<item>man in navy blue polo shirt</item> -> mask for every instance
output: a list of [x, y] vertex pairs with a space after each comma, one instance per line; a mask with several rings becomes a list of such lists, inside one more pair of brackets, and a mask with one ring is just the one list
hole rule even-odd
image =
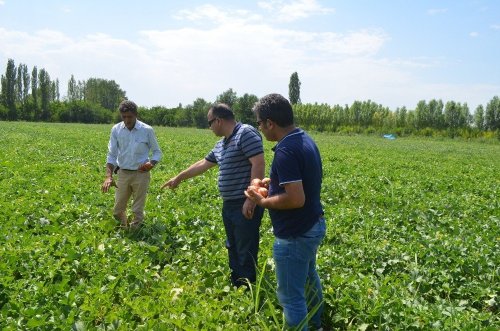
[[254, 178], [263, 178], [265, 169], [262, 138], [259, 132], [252, 126], [236, 122], [232, 109], [224, 104], [219, 104], [210, 108], [207, 115], [208, 125], [216, 136], [223, 137], [206, 156], [205, 158], [198, 161], [165, 183], [162, 188], [168, 187], [174, 189], [184, 180], [201, 174], [218, 164], [219, 168], [218, 186], [220, 194], [223, 200], [222, 214], [226, 235], [226, 245], [228, 252], [232, 284], [236, 286], [246, 285], [247, 281], [256, 282], [256, 268], [260, 237], [259, 230], [263, 213], [263, 208], [259, 207], [251, 200], [245, 197], [244, 192]]
[[[274, 158], [271, 166], [269, 194], [266, 199], [253, 190], [245, 191], [246, 196], [264, 208], [268, 208], [275, 237], [273, 248], [273, 256], [275, 261], [277, 282], [277, 293], [280, 304], [284, 307], [285, 321], [289, 327], [303, 326], [300, 329], [307, 330], [308, 324], [317, 329], [321, 328], [321, 316], [323, 308], [323, 300], [321, 284], [316, 269], [316, 256], [318, 248], [326, 233], [326, 228], [323, 210], [320, 200], [320, 195], [322, 180], [322, 163], [319, 151], [314, 141], [305, 132], [294, 125], [292, 108], [287, 99], [278, 94], [271, 94], [261, 98], [254, 108], [260, 130], [268, 141], [277, 141], [274, 151]], [[308, 309], [315, 312], [308, 322], [307, 318]]]

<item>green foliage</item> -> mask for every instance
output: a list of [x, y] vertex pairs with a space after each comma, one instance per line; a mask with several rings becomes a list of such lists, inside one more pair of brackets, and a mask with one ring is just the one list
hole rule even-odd
[[289, 85], [289, 100], [292, 105], [300, 104], [301, 101], [300, 96], [300, 89], [301, 83], [299, 79], [298, 74], [299, 73], [295, 72], [291, 75]]
[[498, 129], [500, 129], [500, 99], [497, 95], [487, 104], [486, 108], [485, 119], [485, 127], [489, 130], [494, 131]]
[[48, 73], [45, 69], [40, 69], [38, 78], [39, 84], [39, 90], [38, 90], [40, 97], [40, 105], [41, 109], [40, 120], [45, 121], [50, 121], [52, 116], [51, 111], [51, 105], [50, 103], [52, 98], [50, 92], [51, 94], [51, 82], [50, 77]]
[[190, 125], [188, 126], [193, 126], [199, 128], [207, 128], [207, 112], [212, 104], [199, 97], [193, 104], [186, 107], [186, 111], [190, 118]]
[[8, 111], [6, 107], [2, 104], [0, 104], [0, 120], [7, 120], [8, 118]]
[[[283, 326], [282, 311], [277, 302], [272, 255], [272, 235], [267, 213], [263, 221], [258, 281], [249, 291], [231, 289], [215, 170], [187, 181], [174, 191], [160, 191], [161, 184], [191, 163], [202, 158], [218, 139], [208, 130], [154, 127], [166, 158], [154, 169], [146, 209], [146, 225], [135, 233], [118, 229], [112, 217], [113, 195], [99, 192], [105, 172], [104, 166], [110, 125], [55, 124], [14, 122], [0, 122], [0, 262], [0, 330], [34, 329], [203, 330], [281, 330]], [[323, 283], [325, 304], [324, 323], [327, 328], [346, 330], [500, 330], [500, 249], [499, 150], [497, 145], [446, 139], [405, 138], [391, 141], [371, 136], [341, 136], [313, 133], [321, 152], [324, 164], [323, 202], [327, 220], [327, 235], [318, 255], [319, 272]], [[272, 156], [273, 143], [265, 142], [267, 170]]]
[[112, 123], [115, 118], [115, 114], [104, 108], [96, 104], [84, 101], [75, 100], [73, 101], [64, 103], [58, 102], [53, 103], [57, 121], [65, 123], [69, 122], [88, 123]]
[[254, 105], [259, 99], [257, 96], [249, 94], [245, 94], [239, 98], [233, 108], [237, 120], [243, 123], [251, 124], [255, 123], [255, 115], [252, 110]]
[[15, 60], [9, 59], [7, 64], [5, 76], [6, 77], [2, 76], [2, 100], [5, 106], [8, 110], [8, 120], [17, 120], [17, 114], [15, 106], [16, 100], [15, 88], [16, 84], [16, 69], [14, 61]]
[[231, 88], [224, 92], [216, 98], [216, 102], [219, 103], [223, 103], [227, 105], [232, 108], [236, 104], [238, 97], [237, 98], [237, 93]]
[[83, 97], [85, 101], [95, 104], [99, 105], [102, 107], [111, 111], [116, 111], [121, 101], [126, 100], [126, 94], [114, 80], [109, 80], [97, 78], [89, 78], [83, 86]]
[[[295, 71], [290, 77], [289, 90], [289, 98], [294, 108], [296, 123], [305, 129], [326, 132], [381, 134], [394, 133], [400, 135], [419, 135], [437, 137], [495, 139], [495, 133], [500, 127], [500, 100], [498, 96], [493, 97], [484, 109], [482, 105], [477, 107], [473, 116], [466, 104], [448, 101], [445, 106], [442, 100], [419, 101], [414, 111], [403, 107], [394, 111], [370, 100], [364, 101], [354, 101], [352, 105], [302, 104], [300, 100], [300, 79]], [[0, 104], [4, 106], [0, 111], [0, 120], [24, 120], [28, 121], [102, 123], [119, 120], [119, 116], [115, 113], [120, 102], [126, 98], [126, 94], [115, 81], [98, 78], [91, 78], [86, 81], [76, 81], [73, 74], [68, 82], [67, 95], [60, 104], [59, 79], [51, 80], [48, 72], [42, 68], [39, 72], [36, 65], [29, 76], [27, 65], [21, 64], [16, 68], [14, 60], [8, 59], [5, 74], [1, 78]], [[212, 102], [199, 98], [186, 107], [167, 108], [162, 106], [155, 106], [151, 108], [140, 107], [141, 118], [148, 124], [159, 126], [204, 128], [206, 124], [206, 114]], [[251, 109], [259, 97], [247, 93], [239, 97], [234, 89], [230, 88], [216, 97], [215, 102], [222, 102], [231, 106], [238, 121], [251, 124], [256, 121]], [[114, 114], [110, 115], [101, 109], [105, 109]]]

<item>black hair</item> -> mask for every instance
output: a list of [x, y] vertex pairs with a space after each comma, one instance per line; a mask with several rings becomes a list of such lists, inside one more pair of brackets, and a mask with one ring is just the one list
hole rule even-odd
[[260, 120], [265, 120], [269, 119], [276, 123], [279, 127], [287, 127], [294, 124], [293, 110], [291, 105], [287, 99], [281, 95], [275, 93], [273, 94], [269, 94], [261, 98], [254, 106], [253, 110], [254, 112]]
[[214, 118], [229, 119], [233, 119], [235, 118], [234, 114], [232, 110], [228, 105], [223, 103], [219, 103], [212, 106], [210, 109]]
[[135, 114], [137, 114], [137, 105], [133, 102], [129, 100], [125, 100], [121, 102], [119, 106], [119, 110], [121, 113], [126, 112], [131, 112]]

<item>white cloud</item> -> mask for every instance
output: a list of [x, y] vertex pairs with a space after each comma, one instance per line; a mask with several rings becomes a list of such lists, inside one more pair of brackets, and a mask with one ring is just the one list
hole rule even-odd
[[[255, 12], [220, 8], [207, 5], [177, 13], [176, 17], [185, 28], [140, 31], [137, 40], [117, 38], [104, 33], [89, 34], [81, 38], [72, 37], [60, 31], [44, 30], [31, 33], [0, 28], [0, 64], [6, 63], [8, 58], [13, 58], [16, 62], [47, 69], [53, 79], [59, 78], [61, 91], [64, 96], [67, 82], [72, 73], [78, 81], [94, 77], [115, 80], [130, 98], [142, 106], [161, 105], [171, 107], [190, 104], [198, 97], [211, 101], [228, 88], [233, 88], [238, 94], [249, 93], [259, 96], [274, 92], [288, 96], [288, 83], [291, 74], [296, 71], [302, 83], [301, 100], [307, 103], [350, 104], [356, 100], [370, 100], [392, 108], [404, 105], [411, 109], [420, 100], [440, 99], [483, 103], [488, 101], [481, 98], [481, 86], [430, 85], [419, 81], [419, 75], [422, 70], [440, 66], [448, 59], [419, 58], [383, 59], [380, 54], [391, 37], [382, 29], [362, 29], [345, 32], [311, 32], [275, 27]], [[284, 1], [268, 1], [259, 5], [266, 7], [285, 8]], [[490, 86], [483, 89], [496, 94], [500, 87]], [[469, 100], [460, 100], [466, 95]], [[315, 13], [321, 13], [321, 6]]]
[[58, 31], [44, 30], [31, 34], [0, 29], [0, 44], [9, 46], [0, 48], [0, 55], [28, 65], [46, 69], [53, 79], [59, 78], [61, 91], [64, 95], [67, 82], [72, 73], [78, 81], [95, 77], [115, 80], [126, 91], [129, 98], [145, 106], [163, 105], [171, 108], [179, 103], [188, 104], [200, 97], [212, 102], [220, 93], [232, 87], [238, 94], [249, 93], [261, 96], [273, 92], [288, 96], [288, 83], [291, 73], [297, 71], [303, 84], [301, 95], [303, 102], [347, 103], [368, 98], [388, 106], [393, 106], [398, 94], [393, 92], [394, 87], [410, 86], [412, 68], [425, 66], [430, 60], [377, 60], [376, 56], [389, 38], [382, 30], [363, 30], [346, 33], [320, 32], [304, 32], [274, 28], [266, 24], [250, 23], [243, 20], [228, 20], [221, 10], [216, 16], [221, 23], [209, 29], [193, 28], [159, 31], [141, 31], [139, 42], [115, 38], [105, 34], [92, 34], [80, 39], [72, 38]]
[[204, 5], [191, 9], [182, 10], [173, 16], [178, 20], [184, 20], [201, 24], [207, 22], [219, 24], [224, 24], [230, 22], [238, 22], [242, 23], [261, 20], [261, 16], [245, 10], [223, 10], [213, 5]]
[[473, 31], [469, 33], [469, 36], [473, 38], [475, 38], [479, 36], [479, 34], [480, 33]]
[[432, 16], [446, 13], [449, 10], [446, 8], [432, 8], [427, 10], [427, 14]]
[[291, 22], [300, 19], [304, 19], [314, 15], [333, 13], [334, 9], [321, 6], [316, 0], [297, 0], [289, 2], [290, 1], [276, 0], [270, 0], [266, 1], [262, 1], [258, 2], [259, 7], [268, 11], [273, 12], [273, 16], [275, 16], [277, 20], [285, 22]]
[[495, 30], [500, 30], [500, 24], [492, 24], [490, 27]]
[[0, 5], [4, 5], [5, 3], [5, 1], [4, 0], [0, 0]]

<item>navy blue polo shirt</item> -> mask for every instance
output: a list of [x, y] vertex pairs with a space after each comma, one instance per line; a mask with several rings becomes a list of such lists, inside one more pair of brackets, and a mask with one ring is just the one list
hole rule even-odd
[[294, 209], [283, 210], [269, 209], [269, 214], [272, 222], [274, 235], [279, 238], [285, 239], [302, 235], [310, 229], [318, 221], [319, 217], [323, 215], [323, 208], [320, 201], [320, 195], [322, 180], [322, 163], [319, 151], [315, 143], [310, 136], [302, 130], [297, 128], [281, 139], [273, 149], [275, 154], [271, 167], [270, 176], [271, 180], [269, 194], [271, 196], [280, 194], [285, 192], [284, 188], [284, 184], [302, 181], [305, 197], [305, 203], [303, 207]]

